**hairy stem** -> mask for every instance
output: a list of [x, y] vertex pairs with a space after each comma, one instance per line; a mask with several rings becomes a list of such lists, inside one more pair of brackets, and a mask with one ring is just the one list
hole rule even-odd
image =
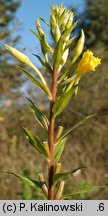
[[49, 150], [50, 154], [49, 167], [48, 173], [49, 179], [48, 197], [48, 200], [53, 200], [54, 198], [54, 194], [53, 181], [54, 167], [55, 169], [54, 158], [54, 134], [55, 120], [53, 116], [53, 114], [52, 110], [56, 100], [57, 86], [57, 71], [54, 67], [52, 75], [52, 84], [51, 88], [52, 98], [50, 104], [50, 122], [48, 134], [48, 138]]

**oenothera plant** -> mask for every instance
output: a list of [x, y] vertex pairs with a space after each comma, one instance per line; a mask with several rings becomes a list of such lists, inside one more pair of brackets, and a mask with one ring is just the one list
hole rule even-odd
[[[63, 199], [64, 179], [69, 175], [74, 173], [78, 170], [84, 167], [79, 167], [70, 171], [63, 173], [60, 170], [61, 165], [59, 162], [62, 153], [64, 149], [67, 136], [70, 132], [79, 126], [92, 116], [92, 115], [86, 117], [67, 130], [63, 132], [63, 127], [59, 126], [57, 131], [55, 133], [55, 125], [56, 119], [64, 110], [67, 106], [72, 96], [77, 95], [78, 87], [80, 79], [87, 73], [90, 71], [95, 71], [95, 69], [101, 62], [100, 58], [95, 58], [92, 52], [88, 50], [83, 53], [82, 58], [79, 58], [83, 51], [84, 44], [85, 38], [83, 29], [81, 30], [81, 34], [77, 42], [71, 57], [71, 61], [66, 70], [64, 72], [63, 67], [67, 61], [69, 52], [69, 48], [74, 41], [75, 37], [72, 37], [72, 32], [77, 25], [77, 21], [73, 24], [73, 19], [74, 15], [72, 10], [66, 10], [66, 8], [61, 5], [59, 6], [50, 6], [51, 10], [50, 23], [48, 23], [42, 18], [38, 17], [36, 23], [37, 33], [31, 30], [35, 37], [39, 40], [43, 56], [43, 58], [37, 55], [35, 55], [39, 60], [47, 73], [49, 73], [51, 78], [51, 90], [49, 87], [43, 75], [31, 61], [27, 56], [14, 48], [4, 44], [5, 48], [18, 60], [30, 68], [35, 72], [34, 76], [29, 72], [23, 68], [19, 68], [36, 86], [40, 88], [48, 99], [50, 104], [49, 116], [49, 120], [45, 115], [36, 105], [32, 100], [28, 98], [28, 101], [34, 113], [37, 120], [46, 132], [46, 141], [43, 141], [36, 137], [28, 128], [24, 128], [24, 130], [29, 142], [40, 154], [44, 156], [47, 162], [48, 166], [48, 181], [47, 183], [42, 173], [38, 173], [38, 180], [32, 180], [22, 176], [12, 173], [11, 174], [15, 175], [32, 186], [35, 189], [39, 188], [43, 192], [47, 199], [52, 200], [57, 199], [55, 200]], [[54, 46], [54, 50], [47, 42], [45, 33], [39, 21], [43, 21], [49, 28], [53, 40]]]

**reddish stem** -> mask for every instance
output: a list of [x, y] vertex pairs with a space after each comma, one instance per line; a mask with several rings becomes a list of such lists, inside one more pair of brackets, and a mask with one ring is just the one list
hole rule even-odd
[[55, 168], [54, 159], [54, 133], [55, 119], [54, 119], [52, 110], [56, 100], [57, 84], [57, 70], [55, 69], [53, 69], [52, 80], [52, 88], [51, 86], [52, 99], [50, 103], [50, 123], [49, 127], [48, 136], [49, 149], [50, 155], [49, 168], [48, 172], [49, 180], [48, 197], [48, 200], [53, 200], [54, 198], [54, 193], [53, 182], [54, 166]]

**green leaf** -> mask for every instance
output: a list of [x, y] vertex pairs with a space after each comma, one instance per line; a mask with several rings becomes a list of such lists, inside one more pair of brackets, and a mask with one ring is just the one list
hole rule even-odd
[[77, 168], [72, 170], [68, 172], [63, 173], [59, 173], [55, 174], [53, 178], [54, 184], [58, 182], [57, 181], [65, 180], [63, 179], [67, 177], [67, 176], [72, 174], [78, 171], [79, 170], [86, 168], [87, 167], [79, 167]]
[[58, 162], [64, 149], [66, 140], [68, 138], [65, 138], [60, 141], [55, 145], [55, 149], [54, 154], [55, 162], [56, 164], [57, 160]]
[[74, 36], [73, 38], [69, 39], [66, 43], [66, 45], [64, 51], [66, 51], [69, 47], [70, 49], [70, 46], [75, 38]]
[[66, 80], [71, 72], [73, 73], [75, 70], [75, 65], [73, 65], [67, 69], [58, 79], [58, 83], [63, 82], [63, 80]]
[[52, 109], [54, 116], [55, 117], [60, 114], [60, 113], [64, 111], [64, 110], [67, 106], [71, 98], [75, 91], [76, 87], [77, 86], [73, 87], [69, 90], [69, 91], [64, 93], [63, 95], [59, 97], [53, 107], [53, 111]]
[[82, 199], [82, 194], [84, 197], [84, 194], [89, 194], [87, 193], [96, 192], [94, 191], [101, 189], [99, 188], [103, 188], [103, 186], [97, 186], [93, 184], [88, 184], [90, 185], [87, 185], [82, 188], [78, 190], [73, 190], [73, 192], [65, 195], [61, 197], [61, 201], [62, 200], [68, 199], [76, 195], [80, 195]]
[[45, 61], [38, 55], [34, 54], [33, 55], [37, 57], [40, 62], [47, 72], [48, 71], [51, 75], [52, 73], [52, 69], [48, 63], [47, 62], [43, 62]]
[[46, 25], [50, 27], [50, 25], [47, 21], [40, 17], [38, 17], [39, 19], [43, 21]]
[[47, 86], [45, 86], [41, 83], [34, 77], [26, 70], [20, 67], [17, 67], [22, 71], [23, 71], [26, 76], [28, 76], [28, 78], [32, 80], [32, 82], [36, 85], [49, 97], [50, 97], [49, 93], [46, 87]]
[[32, 99], [31, 101], [28, 97], [27, 99], [29, 102], [31, 107], [35, 114], [36, 118], [42, 127], [48, 130], [48, 128], [49, 122], [47, 118], [40, 110], [32, 101]]
[[65, 138], [69, 133], [75, 129], [80, 126], [86, 121], [92, 117], [96, 115], [96, 113], [85, 117], [77, 123], [65, 131], [65, 133], [61, 136], [59, 140], [61, 140]]
[[74, 81], [77, 76], [78, 75], [75, 75], [71, 76], [71, 77], [66, 79], [59, 84], [59, 86], [60, 86], [64, 85], [69, 84], [73, 81]]
[[5, 174], [9, 174], [13, 175], [17, 177], [23, 181], [28, 184], [35, 189], [42, 187], [41, 186], [40, 182], [38, 181], [32, 180], [28, 178], [17, 174], [13, 172], [4, 172]]
[[64, 93], [66, 89], [66, 85], [64, 84], [60, 85], [59, 84], [57, 91], [57, 97], [61, 96], [62, 94], [63, 96], [63, 92]]
[[36, 36], [34, 37], [38, 37], [36, 38], [40, 40], [41, 39], [39, 35], [37, 33], [30, 29], [30, 31]]
[[47, 158], [48, 158], [48, 154], [46, 149], [44, 145], [43, 143], [42, 145], [42, 143], [31, 131], [26, 128], [23, 128], [27, 137], [28, 137], [29, 141], [29, 142], [33, 147]]

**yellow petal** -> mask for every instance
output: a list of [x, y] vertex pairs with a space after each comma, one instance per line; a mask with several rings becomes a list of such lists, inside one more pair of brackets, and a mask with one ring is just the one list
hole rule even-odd
[[88, 50], [85, 52], [84, 53], [81, 60], [80, 61], [75, 72], [76, 73], [82, 76], [84, 74], [89, 72], [90, 71], [95, 71], [96, 67], [101, 64], [101, 59], [94, 57], [92, 52]]

